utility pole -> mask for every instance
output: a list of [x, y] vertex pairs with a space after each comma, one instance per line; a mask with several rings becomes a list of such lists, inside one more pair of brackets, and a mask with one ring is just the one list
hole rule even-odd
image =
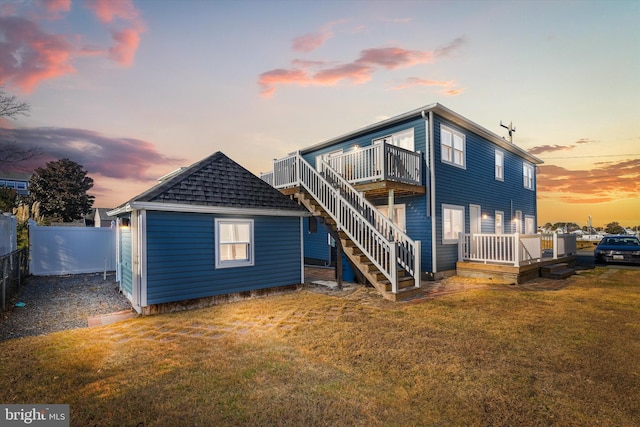
[[513, 143], [513, 133], [517, 132], [516, 131], [516, 129], [512, 124], [512, 122], [510, 122], [510, 124], [508, 126], [503, 124], [501, 120], [500, 122], [500, 126], [508, 130], [509, 139], [510, 143]]

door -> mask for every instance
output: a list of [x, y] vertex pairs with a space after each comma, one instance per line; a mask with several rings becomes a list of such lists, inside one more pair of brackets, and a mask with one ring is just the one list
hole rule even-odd
[[478, 205], [469, 204], [470, 222], [470, 234], [482, 234], [481, 217], [481, 207]]

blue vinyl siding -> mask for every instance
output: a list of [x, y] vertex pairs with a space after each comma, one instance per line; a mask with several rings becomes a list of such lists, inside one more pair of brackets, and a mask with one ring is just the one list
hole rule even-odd
[[355, 137], [335, 144], [327, 147], [309, 152], [303, 154], [304, 159], [315, 167], [316, 156], [329, 153], [341, 149], [346, 152], [355, 146], [364, 147], [372, 145], [373, 141], [382, 137], [414, 127], [414, 150], [424, 153], [426, 148], [425, 127], [425, 121], [420, 118], [416, 119], [411, 119], [387, 128]]
[[317, 221], [317, 230], [314, 234], [309, 232], [309, 219], [307, 216], [304, 220], [304, 226], [303, 230], [304, 236], [304, 254], [305, 258], [324, 261], [328, 264], [331, 260], [330, 258], [331, 254], [331, 249], [328, 243], [328, 232], [324, 224]]
[[215, 269], [215, 235], [214, 218], [235, 218], [230, 216], [205, 214], [158, 212], [149, 211], [147, 217], [147, 301], [149, 305], [169, 302], [300, 283], [301, 275], [301, 262], [300, 219], [296, 217], [236, 217], [254, 220], [254, 244], [255, 266]]
[[[457, 258], [457, 244], [442, 245], [442, 204], [463, 206], [465, 211], [465, 233], [470, 231], [469, 204], [481, 205], [481, 213], [488, 216], [482, 222], [482, 233], [494, 233], [494, 214], [496, 210], [505, 212], [505, 233], [512, 233], [511, 225], [517, 209], [525, 215], [536, 215], [536, 192], [524, 188], [522, 170], [523, 159], [504, 149], [504, 181], [495, 180], [495, 149], [499, 147], [465, 129], [461, 128], [434, 115], [434, 146], [435, 196], [436, 200], [433, 212], [436, 224], [437, 268], [440, 271], [455, 269]], [[465, 134], [466, 170], [441, 162], [440, 132], [441, 124]]]
[[[305, 153], [303, 156], [311, 165], [315, 165], [316, 156], [341, 149], [347, 151], [355, 146], [363, 147], [370, 146], [374, 140], [410, 128], [414, 128], [414, 151], [421, 152], [423, 157], [422, 180], [423, 185], [427, 184], [428, 169], [425, 158], [427, 151], [426, 121], [421, 118], [413, 118], [386, 128], [372, 132], [317, 150]], [[407, 205], [406, 216], [407, 233], [412, 239], [421, 241], [421, 263], [423, 271], [431, 271], [432, 257], [431, 228], [431, 217], [427, 216], [427, 204], [430, 196], [428, 194], [396, 199], [397, 204], [403, 203]], [[319, 238], [313, 238], [308, 233], [305, 237], [305, 257], [316, 257], [311, 255], [326, 250], [326, 240], [323, 241]], [[384, 205], [388, 203], [386, 199], [372, 201], [376, 205]]]
[[130, 227], [121, 227], [120, 230], [120, 261], [119, 259], [121, 276], [120, 287], [125, 295], [132, 295], [132, 252], [131, 229]]

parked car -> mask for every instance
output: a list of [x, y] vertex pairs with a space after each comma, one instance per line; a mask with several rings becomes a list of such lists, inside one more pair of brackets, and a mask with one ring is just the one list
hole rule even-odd
[[631, 263], [640, 265], [640, 240], [634, 236], [617, 235], [615, 236], [607, 236], [602, 239], [594, 251], [595, 263]]

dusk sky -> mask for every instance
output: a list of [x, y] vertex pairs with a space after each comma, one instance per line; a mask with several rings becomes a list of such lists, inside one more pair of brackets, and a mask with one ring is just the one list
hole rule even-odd
[[596, 227], [615, 220], [628, 227], [640, 224], [640, 1], [393, 1], [47, 0], [0, 0], [0, 81], [8, 92], [32, 104], [30, 116], [0, 122], [0, 135], [26, 147], [39, 146], [44, 152], [34, 167], [65, 157], [84, 165], [95, 182], [96, 207], [114, 207], [154, 185], [157, 178], [220, 150], [255, 174], [271, 169], [271, 159], [436, 101], [497, 134], [507, 136], [499, 121], [515, 125], [514, 143], [545, 161], [538, 169], [538, 223], [570, 221], [585, 225], [590, 214]]

